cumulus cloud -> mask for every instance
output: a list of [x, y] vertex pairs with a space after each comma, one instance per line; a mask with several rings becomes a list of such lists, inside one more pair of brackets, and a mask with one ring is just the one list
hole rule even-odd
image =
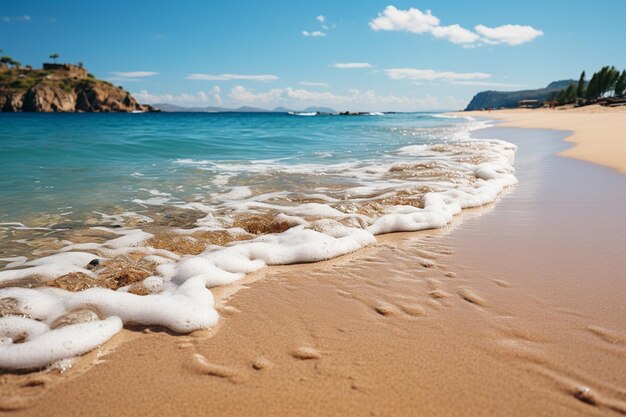
[[418, 34], [429, 34], [436, 38], [444, 39], [456, 44], [461, 44], [465, 47], [480, 44], [497, 44], [518, 45], [531, 41], [537, 37], [543, 35], [543, 32], [530, 26], [512, 25], [506, 25], [492, 28], [481, 25], [477, 25], [474, 32], [457, 24], [447, 25], [441, 25], [441, 20], [432, 14], [431, 10], [422, 11], [416, 8], [410, 8], [406, 10], [397, 9], [394, 5], [389, 5], [373, 19], [369, 23], [370, 28], [376, 31], [405, 31]]
[[221, 91], [219, 86], [214, 86], [210, 91], [200, 91], [194, 94], [151, 94], [146, 89], [132, 94], [139, 102], [148, 104], [165, 103], [180, 105], [184, 106], [211, 105], [219, 106], [222, 104]]
[[446, 26], [437, 26], [432, 29], [431, 33], [434, 37], [446, 39], [453, 43], [458, 44], [469, 44], [474, 43], [479, 40], [479, 36], [476, 34], [468, 30], [463, 28], [457, 24]]
[[448, 71], [437, 71], [430, 69], [398, 68], [384, 70], [389, 78], [395, 80], [412, 80], [435, 81], [440, 80], [447, 81], [472, 80], [477, 80], [490, 78], [491, 74], [479, 72], [465, 73], [460, 73]]
[[355, 69], [370, 68], [372, 67], [369, 63], [365, 62], [353, 62], [349, 63], [336, 63], [333, 65], [335, 68], [346, 69]]
[[519, 45], [531, 41], [544, 34], [541, 30], [538, 30], [530, 26], [512, 25], [510, 24], [492, 28], [482, 25], [475, 26], [476, 32], [483, 36], [485, 41], [496, 43], [503, 43], [509, 45]]
[[349, 90], [347, 94], [337, 94], [330, 92], [323, 92], [289, 87], [273, 89], [263, 92], [256, 92], [247, 89], [242, 86], [236, 86], [229, 92], [229, 97], [233, 105], [256, 105], [268, 108], [278, 106], [283, 106], [293, 108], [300, 108], [308, 106], [328, 106], [338, 110], [345, 109], [364, 111], [384, 111], [427, 110], [448, 109], [461, 107], [465, 103], [450, 97], [440, 99], [430, 96], [420, 98], [392, 95], [378, 95], [373, 90], [364, 91], [353, 89]]
[[274, 81], [279, 79], [278, 76], [266, 74], [256, 75], [227, 74], [222, 74], [216, 75], [196, 73], [192, 73], [187, 76], [186, 79], [193, 80], [216, 81], [244, 80], [255, 81]]
[[316, 18], [320, 23], [324, 23], [325, 21], [325, 16], [323, 15], [318, 15]]
[[329, 84], [321, 82], [314, 82], [302, 81], [297, 84], [305, 86], [324, 87], [328, 87], [329, 85]]
[[316, 31], [310, 32], [305, 30], [301, 32], [304, 36], [319, 37], [325, 37], [326, 35], [327, 34], [321, 31]]

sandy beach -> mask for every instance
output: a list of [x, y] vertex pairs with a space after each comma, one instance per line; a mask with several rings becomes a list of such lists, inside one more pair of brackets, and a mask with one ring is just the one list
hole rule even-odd
[[265, 268], [216, 293], [221, 320], [218, 328], [179, 336], [161, 328], [126, 330], [61, 374], [57, 371], [3, 375], [0, 406], [16, 416], [148, 415], [328, 416], [335, 415], [526, 416], [531, 415], [576, 416], [626, 415], [626, 306], [623, 302], [626, 236], [624, 217], [626, 176], [597, 165], [556, 156], [569, 156], [626, 172], [626, 118], [623, 110], [586, 109], [582, 110], [506, 111], [474, 114], [506, 121], [496, 128], [477, 131], [475, 137], [506, 139], [520, 146], [515, 165], [520, 184], [504, 193], [497, 204], [462, 212], [449, 227], [433, 231], [384, 235], [375, 246], [322, 263]]
[[536, 109], [508, 109], [492, 111], [479, 111], [456, 113], [463, 115], [481, 117], [485, 117], [502, 121], [502, 126], [526, 128], [537, 128], [570, 131], [573, 133], [565, 140], [577, 145], [559, 153], [564, 156], [591, 162], [613, 168], [626, 174], [626, 147], [624, 143], [626, 128], [626, 107], [605, 107], [597, 105], [576, 108]]

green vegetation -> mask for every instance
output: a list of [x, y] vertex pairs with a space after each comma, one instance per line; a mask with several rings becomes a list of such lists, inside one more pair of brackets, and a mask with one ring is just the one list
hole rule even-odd
[[56, 58], [57, 60], [60, 56], [59, 54], [55, 53], [54, 53], [49, 56], [52, 60], [53, 58], [53, 62], [56, 63]]
[[[0, 91], [5, 90], [28, 90], [38, 85], [47, 86], [56, 86], [68, 93], [84, 85], [96, 83], [106, 83], [103, 81], [97, 80], [93, 74], [89, 74], [86, 79], [80, 79], [72, 77], [68, 77], [66, 73], [63, 69], [53, 70], [33, 69], [29, 64], [23, 67], [21, 63], [8, 56], [2, 56], [0, 59]], [[53, 54], [49, 57], [56, 60], [60, 55], [57, 54]], [[78, 67], [83, 68], [81, 63]]]
[[585, 71], [582, 72], [578, 82], [571, 84], [566, 88], [560, 91], [556, 97], [556, 103], [561, 104], [575, 103], [582, 104], [591, 104], [608, 97], [623, 97], [626, 90], [626, 69], [620, 73], [614, 66], [606, 66], [595, 72], [588, 83], [586, 82]]

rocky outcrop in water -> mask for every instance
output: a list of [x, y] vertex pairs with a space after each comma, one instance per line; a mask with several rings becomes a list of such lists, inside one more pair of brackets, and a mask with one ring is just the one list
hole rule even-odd
[[133, 96], [122, 88], [105, 81], [95, 79], [85, 68], [66, 64], [44, 64], [44, 68], [40, 70], [27, 68], [0, 68], [0, 111], [9, 112], [115, 112], [156, 111], [152, 106], [139, 104]]

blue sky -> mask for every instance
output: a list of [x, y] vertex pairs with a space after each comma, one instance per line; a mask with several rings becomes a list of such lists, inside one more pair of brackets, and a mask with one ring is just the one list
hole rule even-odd
[[145, 102], [169, 102], [186, 106], [255, 106], [269, 108], [280, 105], [298, 109], [312, 105], [330, 106], [338, 110], [433, 110], [461, 108], [476, 92], [488, 89], [505, 90], [541, 87], [554, 80], [577, 77], [582, 69], [592, 72], [607, 64], [626, 69], [626, 28], [626, 1], [620, 0], [543, 0], [507, 1], [499, 0], [329, 1], [237, 1], [231, 0], [183, 1], [115, 1], [3, 0], [0, 6], [0, 49], [20, 62], [38, 67], [53, 52], [59, 53], [63, 62], [82, 62], [96, 76], [123, 86]]

